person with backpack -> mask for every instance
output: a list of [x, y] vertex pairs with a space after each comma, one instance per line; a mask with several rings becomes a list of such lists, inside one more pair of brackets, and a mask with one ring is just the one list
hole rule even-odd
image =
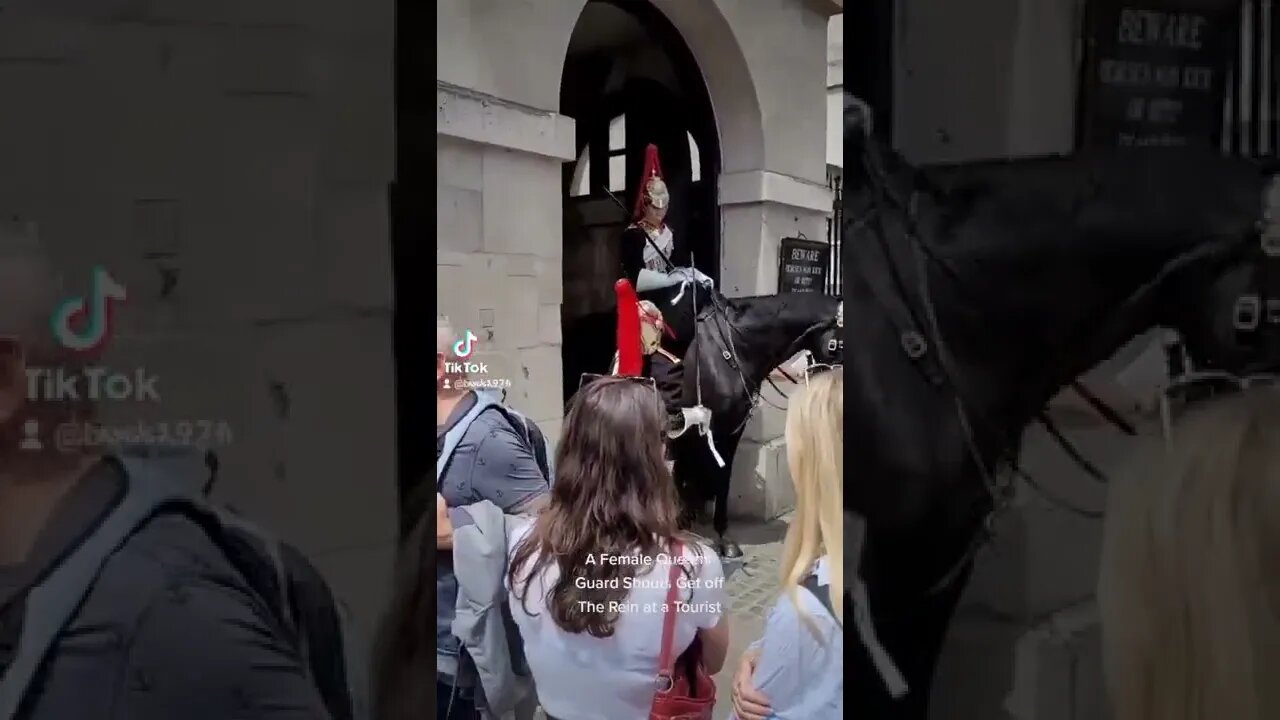
[[790, 474], [796, 488], [796, 508], [786, 534], [780, 566], [781, 594], [768, 616], [762, 638], [751, 645], [742, 658], [731, 689], [735, 720], [837, 720], [843, 717], [843, 568], [843, 368], [837, 367], [818, 374], [806, 374], [806, 387], [789, 401], [785, 432]]
[[[534, 514], [547, 503], [551, 473], [543, 436], [533, 423], [504, 405], [499, 396], [469, 389], [461, 360], [454, 351], [456, 337], [446, 318], [437, 321], [437, 463], [436, 492], [449, 508], [460, 508], [488, 501], [505, 515]], [[474, 720], [478, 715], [478, 674], [472, 659], [453, 630], [460, 585], [454, 567], [453, 537], [437, 538], [436, 577], [437, 695], [435, 716], [441, 720]]]
[[0, 720], [173, 720], [331, 720], [270, 589], [270, 563], [263, 562], [251, 534], [236, 531], [202, 501], [194, 483], [176, 481], [165, 463], [114, 456], [90, 448], [67, 448], [67, 427], [82, 426], [95, 418], [92, 404], [67, 394], [52, 398], [28, 380], [42, 372], [74, 376], [83, 369], [83, 359], [53, 339], [49, 318], [62, 299], [46, 256], [35, 246], [20, 246], [0, 240]]

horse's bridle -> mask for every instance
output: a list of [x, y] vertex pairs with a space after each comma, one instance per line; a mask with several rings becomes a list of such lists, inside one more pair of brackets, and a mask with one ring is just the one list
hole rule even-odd
[[[742, 370], [742, 363], [733, 339], [734, 334], [742, 335], [741, 330], [728, 320], [728, 313], [724, 305], [724, 299], [712, 292], [712, 307], [706, 309], [699, 317], [695, 318], [695, 326], [704, 317], [712, 322], [715, 332], [713, 336], [720, 351], [720, 356], [738, 375], [743, 394], [749, 403], [749, 412], [729, 436], [735, 435], [744, 429], [751, 416], [751, 412], [763, 402], [779, 410], [786, 410], [764, 399], [760, 390], [753, 391], [750, 384]], [[836, 328], [843, 328], [843, 301], [839, 301], [836, 317], [816, 323], [808, 328], [787, 348], [786, 357], [791, 358], [798, 352], [800, 347], [813, 333], [831, 329], [833, 321]], [[828, 343], [828, 350], [834, 354], [835, 349], [840, 346], [840, 341], [834, 339]], [[788, 397], [766, 376], [767, 380], [784, 398]], [[699, 357], [695, 352], [695, 363]]]
[[1262, 331], [1267, 325], [1280, 328], [1280, 228], [1259, 227], [1260, 234], [1254, 273], [1254, 290], [1238, 297], [1234, 307], [1233, 324], [1238, 339], [1247, 344], [1258, 341]]
[[[958, 275], [920, 233], [915, 216], [918, 191], [905, 201], [895, 195], [884, 172], [871, 149], [872, 144], [869, 137], [863, 152], [863, 166], [867, 170], [872, 207], [870, 213], [855, 226], [874, 224], [873, 234], [890, 271], [887, 281], [860, 263], [856, 263], [883, 308], [899, 331], [902, 350], [933, 385], [950, 392], [966, 450], [975, 464], [992, 504], [982, 526], [958, 560], [926, 594], [933, 595], [950, 586], [993, 534], [995, 521], [1012, 502], [1013, 482], [999, 478], [998, 466], [1001, 462], [1020, 473], [1012, 446], [1007, 448], [995, 467], [988, 465], [980, 450], [969, 407], [956, 379], [959, 375], [949, 351], [937, 314], [929, 281], [929, 263], [933, 262], [958, 283]], [[919, 311], [909, 302], [910, 293], [894, 259], [884, 220], [887, 207], [891, 207], [900, 214], [913, 256]]]

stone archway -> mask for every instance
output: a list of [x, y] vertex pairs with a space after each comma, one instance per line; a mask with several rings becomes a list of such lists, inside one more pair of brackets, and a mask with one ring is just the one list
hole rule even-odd
[[585, 5], [567, 45], [560, 95], [560, 113], [575, 119], [577, 161], [565, 166], [563, 176], [564, 217], [562, 335], [562, 363], [565, 398], [572, 396], [582, 372], [604, 372], [613, 347], [612, 286], [618, 275], [618, 238], [629, 220], [627, 208], [633, 208], [646, 145], [657, 144], [673, 199], [668, 221], [676, 235], [678, 255], [715, 279], [721, 271], [719, 179], [726, 170], [723, 149], [732, 154], [729, 170], [759, 167], [763, 157], [761, 115], [749, 71], [728, 24], [713, 0], [644, 3], [592, 0]]

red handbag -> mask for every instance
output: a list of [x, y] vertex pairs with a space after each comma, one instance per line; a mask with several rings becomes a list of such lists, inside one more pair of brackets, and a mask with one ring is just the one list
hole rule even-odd
[[706, 670], [702, 659], [700, 642], [696, 636], [690, 646], [678, 657], [673, 657], [674, 628], [678, 612], [675, 604], [681, 566], [673, 560], [682, 556], [682, 544], [677, 541], [674, 545], [664, 617], [656, 692], [651, 707], [649, 720], [712, 720], [716, 691], [715, 684]]

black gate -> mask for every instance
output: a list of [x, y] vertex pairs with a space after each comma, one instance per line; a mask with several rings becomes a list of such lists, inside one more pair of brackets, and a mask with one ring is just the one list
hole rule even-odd
[[1280, 155], [1280, 76], [1277, 72], [1276, 34], [1280, 23], [1280, 14], [1273, 6], [1273, 0], [1241, 0], [1239, 4], [1238, 27], [1233, 61], [1228, 69], [1227, 90], [1223, 111], [1222, 150], [1229, 154], [1256, 157]]
[[841, 296], [843, 291], [841, 252], [843, 241], [843, 235], [841, 231], [843, 214], [842, 189], [842, 175], [835, 173], [829, 173], [828, 184], [833, 192], [833, 211], [827, 222], [827, 240], [832, 249], [829, 255], [830, 265], [825, 290], [828, 295]]

